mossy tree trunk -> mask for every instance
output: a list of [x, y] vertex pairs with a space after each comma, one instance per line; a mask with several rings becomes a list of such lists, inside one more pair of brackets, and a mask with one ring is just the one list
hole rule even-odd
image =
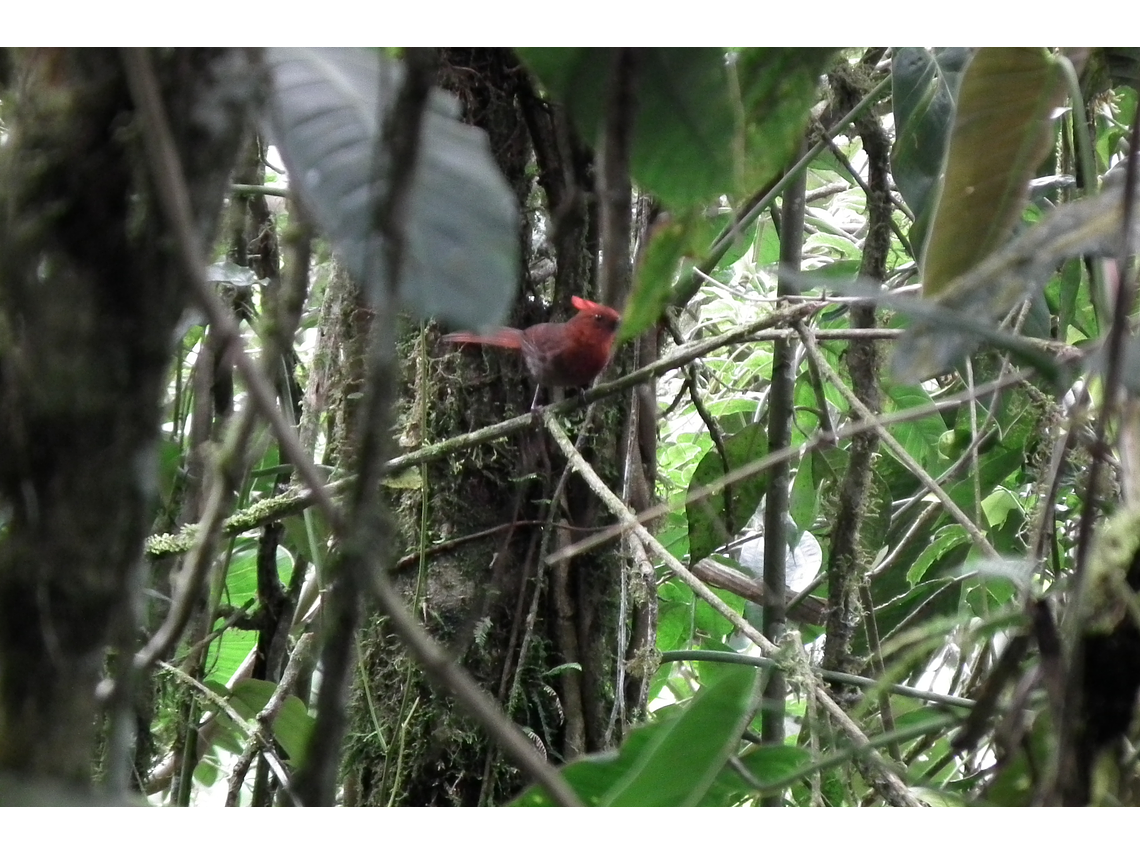
[[[615, 547], [600, 550], [558, 567], [546, 567], [545, 556], [608, 519], [576, 476], [554, 497], [566, 463], [536, 421], [533, 429], [420, 468], [418, 483], [390, 491], [400, 536], [397, 554], [423, 556], [400, 563], [396, 572], [417, 615], [555, 762], [610, 745], [616, 733], [612, 719], [616, 689], [618, 596], [622, 567]], [[460, 96], [468, 120], [487, 130], [493, 151], [524, 212], [519, 241], [527, 272], [509, 323], [519, 327], [569, 315], [572, 294], [601, 299], [594, 288], [598, 241], [591, 153], [576, 138], [561, 111], [543, 100], [512, 52], [480, 49], [443, 52], [440, 83]], [[346, 758], [346, 801], [363, 804], [432, 805], [497, 804], [509, 799], [526, 783], [454, 701], [428, 682], [379, 620], [362, 633], [360, 675], [354, 690]], [[516, 353], [450, 349], [439, 342], [438, 329], [409, 330], [400, 348], [406, 371], [398, 431], [403, 446], [428, 444], [526, 412], [534, 389]], [[602, 404], [585, 426], [580, 412], [568, 420], [571, 434], [586, 430], [582, 451], [609, 483], [617, 485], [620, 416], [613, 404]]]
[[[0, 515], [7, 520], [0, 535], [0, 769], [11, 788], [0, 784], [0, 797], [38, 798], [19, 783], [39, 779], [45, 786], [90, 785], [100, 707], [95, 696], [109, 644], [130, 655], [141, 592], [142, 544], [155, 501], [156, 442], [177, 320], [188, 302], [187, 283], [142, 152], [145, 133], [125, 80], [123, 56], [115, 50], [28, 50], [8, 53], [2, 97], [9, 137], [0, 152], [0, 444]], [[225, 50], [166, 50], [149, 54], [185, 177], [199, 239], [211, 239], [257, 80], [251, 53]]]

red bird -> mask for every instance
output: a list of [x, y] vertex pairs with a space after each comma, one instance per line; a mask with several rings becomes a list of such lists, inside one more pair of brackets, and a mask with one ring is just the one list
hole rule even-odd
[[[573, 387], [589, 385], [608, 364], [615, 335], [620, 322], [620, 315], [614, 309], [574, 296], [571, 302], [579, 313], [565, 323], [540, 323], [522, 330], [506, 327], [486, 333], [458, 332], [445, 335], [442, 340], [459, 344], [481, 344], [521, 351], [529, 374], [541, 386]], [[537, 390], [532, 408], [537, 404], [538, 394]]]

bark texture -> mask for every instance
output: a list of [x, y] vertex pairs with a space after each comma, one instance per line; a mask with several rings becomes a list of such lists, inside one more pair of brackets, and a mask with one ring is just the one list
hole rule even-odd
[[[421, 488], [390, 491], [399, 531], [396, 554], [413, 555], [428, 546], [423, 562], [402, 562], [402, 582], [417, 615], [553, 760], [603, 746], [614, 698], [618, 564], [612, 555], [591, 556], [555, 571], [541, 560], [597, 516], [590, 497], [574, 479], [554, 498], [565, 463], [537, 427], [515, 439], [476, 448], [467, 454], [420, 469]], [[443, 50], [439, 82], [460, 97], [466, 119], [487, 131], [492, 149], [524, 212], [519, 238], [528, 273], [509, 324], [517, 327], [569, 317], [572, 294], [596, 300], [597, 218], [589, 197], [593, 182], [590, 156], [557, 108], [543, 101], [513, 54], [506, 50]], [[466, 805], [503, 803], [526, 783], [454, 702], [426, 681], [381, 622], [375, 622], [362, 637], [360, 677], [353, 698], [346, 763], [346, 801], [359, 804]], [[527, 411], [533, 392], [517, 354], [456, 350], [440, 343], [434, 329], [422, 334], [410, 330], [401, 347], [405, 372], [399, 429], [403, 445], [432, 442]], [[599, 410], [583, 451], [601, 468], [616, 461], [618, 414]]]
[[[94, 696], [109, 643], [128, 645], [135, 630], [142, 547], [155, 496], [155, 445], [162, 419], [165, 373], [188, 290], [142, 157], [141, 134], [117, 52], [110, 50], [37, 50], [11, 52], [12, 87], [3, 97], [10, 137], [0, 153], [0, 403], [0, 497], [7, 522], [0, 538], [0, 770], [25, 779], [35, 776], [83, 786], [90, 783], [98, 707]], [[252, 54], [227, 50], [168, 50], [151, 54], [188, 184], [197, 227], [207, 242], [212, 236], [256, 80]]]

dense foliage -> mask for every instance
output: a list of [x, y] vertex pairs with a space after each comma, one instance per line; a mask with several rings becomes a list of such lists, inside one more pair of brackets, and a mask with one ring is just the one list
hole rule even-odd
[[[702, 805], [1135, 804], [1140, 795], [1132, 716], [1140, 681], [1140, 448], [1133, 326], [1139, 54], [1130, 49], [746, 49], [346, 51], [9, 51], [0, 80], [0, 407], [0, 803], [146, 799], [156, 804], [513, 804]], [[532, 390], [517, 357], [446, 347], [444, 330], [565, 319], [577, 295], [623, 311], [617, 355], [597, 386], [528, 415]]]

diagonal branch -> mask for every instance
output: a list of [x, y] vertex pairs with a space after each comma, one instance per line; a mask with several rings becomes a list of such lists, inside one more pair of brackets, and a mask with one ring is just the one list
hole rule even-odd
[[[811, 331], [806, 326], [800, 325], [801, 338], [810, 358], [820, 372], [846, 399], [863, 423], [868, 424], [903, 465], [933, 494], [938, 498], [946, 512], [963, 527], [977, 548], [990, 558], [999, 557], [997, 552], [977, 525], [953, 500], [945, 490], [905, 449], [885, 428], [886, 420], [872, 413], [867, 407], [842, 380], [822, 355]], [[975, 389], [974, 396], [979, 393]]]
[[[632, 534], [644, 544], [646, 549], [680, 578], [703, 600], [760, 648], [766, 656], [776, 657], [780, 649], [703, 583], [667, 550], [636, 518], [632, 513], [602, 481], [590, 465], [578, 453], [561, 427], [551, 414], [544, 413], [543, 418], [546, 428], [566, 456], [569, 463], [583, 478], [595, 493], [622, 522]], [[891, 765], [872, 748], [868, 738], [859, 727], [838, 705], [828, 691], [811, 675], [805, 677], [814, 696], [853, 743], [867, 752], [867, 758], [878, 766], [884, 782], [898, 803], [913, 807], [920, 804], [910, 793]]]

